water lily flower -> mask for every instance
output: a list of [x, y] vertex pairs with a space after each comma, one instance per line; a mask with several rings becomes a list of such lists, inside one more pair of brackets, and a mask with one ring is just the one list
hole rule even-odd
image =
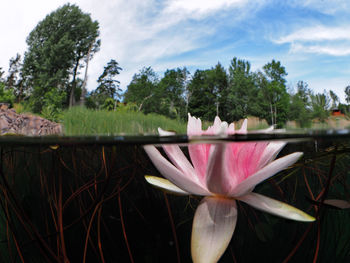
[[[285, 145], [285, 142], [231, 142], [229, 143], [201, 144], [189, 144], [188, 148], [191, 162], [186, 157], [178, 145], [163, 145], [164, 152], [168, 155], [168, 160], [152, 145], [145, 145], [144, 149], [155, 166], [166, 179], [153, 176], [146, 176], [146, 180], [151, 184], [172, 193], [183, 195], [195, 195], [204, 196], [196, 210], [193, 221], [191, 243], [191, 254], [194, 262], [217, 262], [225, 251], [233, 235], [237, 219], [236, 200], [244, 202], [256, 208], [281, 217], [299, 221], [314, 221], [315, 219], [302, 211], [284, 203], [253, 192], [255, 186], [270, 177], [293, 164], [302, 156], [302, 152], [296, 152], [275, 160], [276, 156]], [[233, 124], [229, 125], [216, 117], [213, 125], [205, 131], [202, 130], [201, 120], [189, 115], [187, 130], [188, 136], [213, 135], [220, 135], [241, 134], [247, 132], [247, 121], [245, 120], [240, 130], [236, 131]], [[159, 129], [160, 136], [172, 135], [173, 133]]]

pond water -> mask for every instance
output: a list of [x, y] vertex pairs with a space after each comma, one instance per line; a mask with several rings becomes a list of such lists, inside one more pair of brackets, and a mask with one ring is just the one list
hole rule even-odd
[[0, 174], [0, 262], [191, 262], [191, 234], [193, 215], [202, 197], [172, 195], [155, 188], [146, 182], [144, 175], [161, 176], [141, 147], [146, 144], [180, 144], [187, 156], [187, 144], [210, 143], [234, 143], [276, 141], [289, 141], [279, 154], [278, 158], [297, 151], [304, 152], [303, 157], [289, 169], [284, 170], [256, 187], [255, 192], [260, 193], [292, 205], [315, 217], [316, 221], [311, 223], [295, 222], [258, 211], [242, 202], [238, 202], [238, 220], [232, 240], [219, 262], [336, 262], [350, 262], [350, 210], [324, 204], [324, 200], [335, 199], [350, 202], [350, 130], [324, 130], [299, 133], [251, 134], [226, 137], [205, 137], [189, 138], [185, 135], [164, 137], [152, 136], [101, 136], [79, 137], [40, 137], [0, 136], [1, 169]]

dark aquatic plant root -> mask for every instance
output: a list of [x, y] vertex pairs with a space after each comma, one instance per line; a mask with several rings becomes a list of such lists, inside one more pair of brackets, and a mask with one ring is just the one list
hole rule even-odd
[[[50, 147], [38, 145], [22, 146], [13, 145], [1, 148], [0, 191], [0, 262], [191, 262], [190, 243], [193, 214], [201, 198], [175, 196], [163, 193], [147, 184], [144, 178], [145, 173], [160, 176], [143, 151], [141, 147], [133, 145], [114, 145], [66, 146]], [[337, 199], [350, 200], [350, 145], [327, 145], [326, 149], [320, 142], [317, 153], [313, 151], [313, 143], [301, 145], [289, 145], [283, 150], [282, 155], [297, 151], [305, 152], [304, 158], [298, 163], [257, 187], [256, 191], [276, 199], [287, 202], [315, 216], [318, 220], [313, 223], [302, 223], [281, 219], [256, 210], [242, 203], [238, 203], [239, 214], [236, 229], [229, 247], [219, 262], [350, 262], [350, 229], [348, 225], [350, 218], [349, 211], [332, 209], [322, 203], [327, 199]]]

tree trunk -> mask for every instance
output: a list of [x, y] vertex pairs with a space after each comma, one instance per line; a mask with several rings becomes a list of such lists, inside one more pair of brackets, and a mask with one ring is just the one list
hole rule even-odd
[[82, 86], [82, 92], [80, 98], [80, 103], [79, 101], [80, 106], [84, 106], [85, 104], [85, 99], [87, 92], [86, 87], [88, 76], [88, 67], [90, 59], [90, 55], [93, 45], [91, 45], [88, 52], [85, 63], [86, 63], [85, 73], [84, 76], [84, 80]]
[[216, 116], [219, 116], [219, 103], [217, 100], [216, 105]]
[[272, 103], [270, 103], [271, 118], [271, 125], [274, 126], [274, 119], [273, 110]]
[[150, 94], [150, 95], [144, 98], [141, 103], [139, 107], [138, 111], [142, 111], [141, 110], [143, 106], [143, 104], [145, 101], [153, 96], [153, 94]]
[[75, 101], [75, 95], [74, 93], [76, 85], [76, 77], [79, 64], [79, 60], [81, 59], [78, 59], [74, 68], [73, 74], [72, 87], [70, 92], [69, 103], [69, 107], [70, 109], [73, 105], [74, 107]]

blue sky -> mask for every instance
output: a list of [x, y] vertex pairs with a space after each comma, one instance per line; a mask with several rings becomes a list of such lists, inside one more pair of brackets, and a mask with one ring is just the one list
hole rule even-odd
[[[350, 1], [346, 0], [289, 0], [284, 1], [270, 0], [161, 0], [76, 0], [70, 2], [77, 4], [83, 11], [91, 14], [92, 18], [100, 23], [101, 50], [89, 64], [88, 90], [96, 88], [96, 80], [109, 60], [113, 58], [118, 61], [123, 70], [119, 76], [121, 88], [125, 89], [135, 73], [145, 66], [150, 66], [161, 76], [166, 69], [186, 66], [192, 73], [197, 69], [205, 69], [215, 66], [218, 61], [227, 69], [233, 56], [247, 60], [251, 63], [253, 71], [261, 69], [263, 65], [274, 59], [280, 61], [288, 73], [287, 84], [293, 88], [299, 79], [308, 83], [310, 88], [316, 92], [333, 89], [344, 102], [344, 89], [350, 82]], [[0, 12], [0, 23], [7, 26], [1, 28], [0, 66], [7, 71], [9, 59], [19, 53], [23, 55], [27, 48], [25, 39], [36, 24], [52, 11], [66, 3], [68, 1], [54, 0], [47, 1], [41, 0], [13, 0], [3, 3]]]

